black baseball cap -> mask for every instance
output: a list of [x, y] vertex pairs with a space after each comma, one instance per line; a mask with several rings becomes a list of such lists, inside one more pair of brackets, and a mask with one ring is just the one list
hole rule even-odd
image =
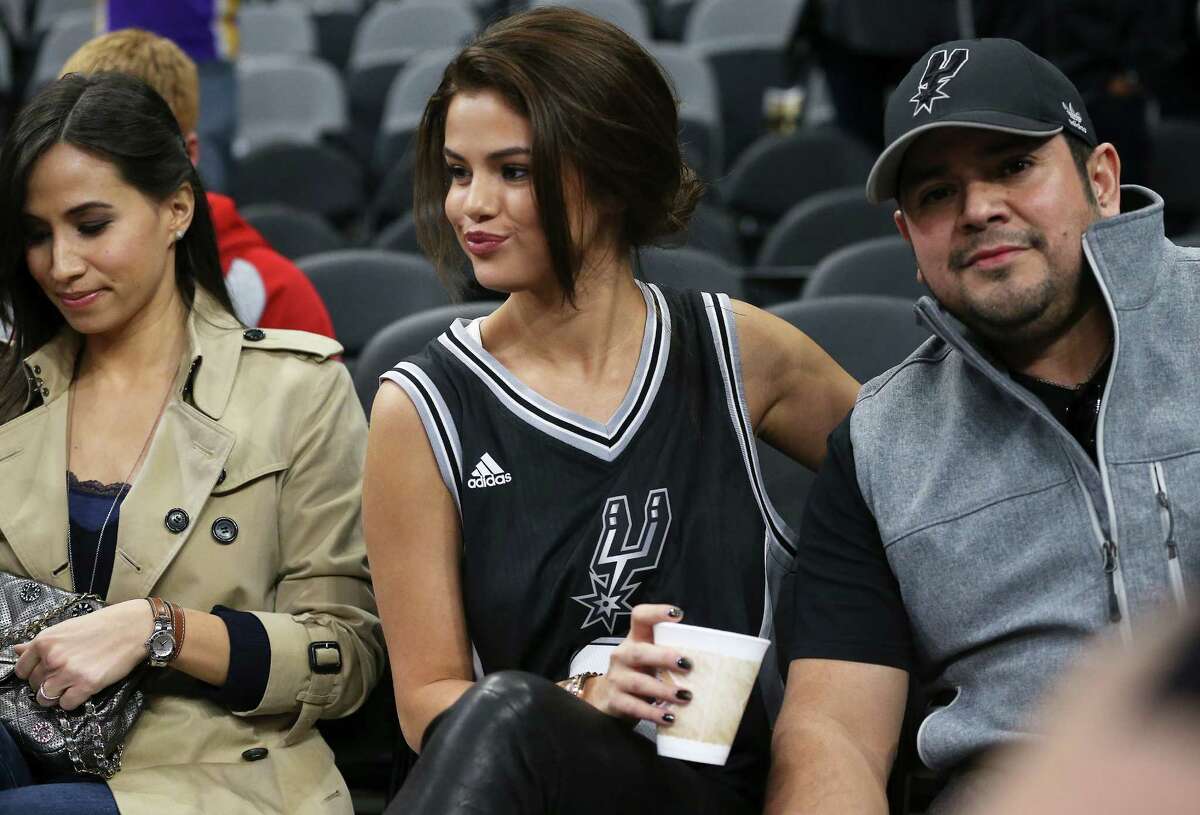
[[913, 67], [888, 99], [885, 117], [885, 148], [870, 171], [865, 194], [873, 204], [896, 197], [897, 178], [905, 153], [918, 137], [931, 129], [952, 126], [984, 129], [1034, 137], [1068, 133], [1094, 147], [1098, 142], [1080, 92], [1057, 67], [1014, 40], [997, 38], [952, 41], [932, 47]]

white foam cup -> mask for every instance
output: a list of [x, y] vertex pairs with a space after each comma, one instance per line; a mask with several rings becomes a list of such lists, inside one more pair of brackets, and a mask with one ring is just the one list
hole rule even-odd
[[673, 648], [692, 662], [692, 670], [685, 672], [666, 671], [658, 673], [661, 680], [692, 692], [693, 699], [685, 704], [673, 705], [671, 712], [677, 717], [673, 725], [657, 727], [656, 743], [658, 755], [705, 763], [721, 765], [725, 763], [770, 641], [763, 638], [672, 622], [660, 622], [653, 626], [655, 643]]

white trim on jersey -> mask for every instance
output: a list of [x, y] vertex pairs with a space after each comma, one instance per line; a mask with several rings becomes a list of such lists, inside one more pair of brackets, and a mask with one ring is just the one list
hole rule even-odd
[[646, 301], [647, 316], [639, 359], [631, 384], [620, 406], [607, 423], [601, 423], [561, 407], [535, 392], [515, 377], [472, 336], [468, 321], [458, 319], [438, 341], [449, 351], [490, 390], [500, 403], [522, 421], [556, 439], [607, 462], [615, 460], [633, 439], [653, 404], [665, 373], [670, 346], [671, 324], [670, 313], [662, 293], [655, 286], [638, 282]]
[[380, 376], [380, 380], [388, 380], [398, 385], [406, 392], [418, 412], [444, 482], [455, 502], [461, 518], [460, 486], [463, 478], [462, 454], [460, 437], [452, 415], [436, 386], [420, 367], [410, 362], [404, 361]]
[[728, 295], [702, 293], [718, 363], [724, 383], [730, 419], [741, 450], [751, 488], [764, 522], [764, 604], [759, 636], [773, 641], [760, 668], [759, 683], [769, 716], [773, 722], [782, 703], [783, 685], [778, 666], [778, 656], [774, 642], [773, 596], [772, 573], [781, 570], [771, 568], [773, 563], [783, 566], [775, 553], [783, 554], [783, 564], [789, 563], [795, 552], [797, 535], [777, 512], [766, 489], [762, 475], [749, 410], [744, 391], [739, 341], [734, 314]]

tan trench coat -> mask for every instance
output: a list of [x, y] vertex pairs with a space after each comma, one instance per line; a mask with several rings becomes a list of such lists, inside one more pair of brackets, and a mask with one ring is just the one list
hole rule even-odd
[[[207, 611], [217, 604], [256, 613], [268, 633], [271, 655], [268, 685], [259, 708], [238, 715], [198, 695], [199, 683], [169, 669], [154, 674], [147, 688], [148, 706], [127, 738], [122, 769], [109, 783], [123, 815], [282, 813], [353, 813], [348, 790], [313, 722], [347, 714], [362, 703], [381, 674], [384, 655], [360, 525], [360, 487], [366, 437], [365, 421], [344, 365], [328, 359], [342, 350], [335, 341], [300, 331], [246, 332], [215, 310], [212, 299], [200, 291], [188, 324], [190, 346], [176, 391], [165, 411], [141, 469], [121, 508], [110, 602], [156, 594], [188, 608]], [[0, 427], [0, 568], [68, 589], [66, 471], [67, 392], [80, 339], [68, 330], [25, 360], [32, 385], [39, 392], [25, 413]], [[310, 642], [337, 641], [343, 663], [339, 674], [316, 674], [309, 667]], [[235, 519], [240, 533], [232, 544], [219, 544], [210, 530], [220, 516]], [[173, 508], [183, 508], [191, 521], [181, 533], [169, 532], [163, 519]], [[268, 749], [266, 758], [250, 761], [242, 753], [257, 746]]]

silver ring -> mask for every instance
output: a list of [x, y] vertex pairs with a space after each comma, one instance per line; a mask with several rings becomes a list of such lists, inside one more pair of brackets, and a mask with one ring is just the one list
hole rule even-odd
[[41, 696], [45, 701], [52, 702], [56, 702], [61, 699], [63, 694], [60, 694], [56, 696], [51, 696], [45, 693], [44, 688], [44, 682], [38, 687], [37, 695]]

